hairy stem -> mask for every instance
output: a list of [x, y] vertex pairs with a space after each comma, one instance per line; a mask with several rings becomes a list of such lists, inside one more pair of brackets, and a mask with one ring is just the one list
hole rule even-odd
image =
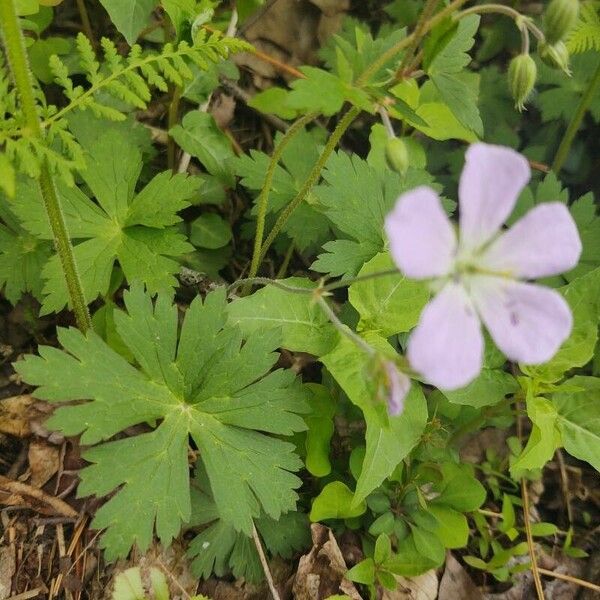
[[359, 108], [352, 106], [344, 115], [328, 140], [317, 162], [313, 168], [296, 196], [281, 213], [263, 245], [261, 251], [259, 262], [263, 260], [269, 248], [291, 215], [294, 211], [306, 197], [312, 188], [317, 182], [324, 167], [331, 154], [334, 150], [345, 132], [360, 112]]
[[[179, 107], [182, 91], [181, 86], [174, 86], [171, 101], [168, 110], [168, 131], [169, 131], [178, 124]], [[171, 135], [169, 135], [167, 146], [167, 160], [168, 168], [175, 173], [178, 171], [175, 158], [176, 150], [176, 146], [175, 141]]]
[[411, 41], [403, 57], [400, 65], [397, 71], [397, 75], [401, 75], [412, 60], [419, 44], [426, 32], [425, 28], [427, 23], [431, 18], [440, 0], [427, 0], [420, 15], [413, 32]]
[[[414, 38], [414, 33], [399, 41], [379, 56], [362, 74], [357, 80], [356, 85], [359, 86], [367, 84], [370, 78], [398, 53], [411, 45]], [[468, 0], [453, 0], [450, 4], [433, 16], [423, 25], [423, 29], [420, 35], [424, 36], [436, 25], [459, 9]]]
[[267, 171], [264, 183], [258, 198], [257, 205], [258, 212], [257, 217], [256, 233], [253, 252], [249, 274], [249, 278], [255, 277], [260, 263], [265, 223], [268, 205], [268, 199], [276, 168], [287, 146], [297, 133], [317, 117], [317, 113], [310, 113], [297, 120], [287, 131], [273, 152]]
[[[55, 246], [65, 278], [70, 299], [75, 315], [78, 327], [84, 332], [91, 327], [91, 321], [77, 269], [70, 240], [54, 182], [47, 162], [43, 160], [39, 181], [42, 197], [51, 227]], [[1, 0], [0, 5], [0, 26], [8, 60], [20, 100], [29, 135], [38, 138], [43, 138], [42, 129], [35, 101], [34, 90], [23, 38], [15, 6], [14, 0]]]
[[558, 174], [562, 168], [567, 158], [573, 142], [581, 124], [600, 85], [600, 60], [597, 68], [584, 94], [581, 99], [562, 139], [554, 159], [552, 166], [552, 170]]

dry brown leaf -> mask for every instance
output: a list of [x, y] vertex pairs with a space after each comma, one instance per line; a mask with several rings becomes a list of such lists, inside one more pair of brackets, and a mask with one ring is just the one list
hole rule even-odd
[[438, 593], [438, 578], [435, 570], [432, 569], [421, 575], [415, 577], [407, 578], [400, 576], [395, 576], [398, 585], [396, 590], [385, 590], [382, 596], [382, 600], [436, 600]]
[[29, 445], [28, 456], [31, 476], [30, 483], [33, 487], [41, 488], [46, 483], [57, 473], [60, 463], [60, 452], [59, 448], [44, 441], [34, 441]]
[[458, 598], [461, 600], [483, 600], [483, 594], [475, 584], [462, 566], [454, 557], [451, 553], [448, 553], [446, 561], [445, 570], [440, 583], [439, 592], [439, 600], [454, 600]]
[[[349, 6], [349, 0], [271, 0], [256, 16], [246, 23], [241, 32], [245, 38], [255, 46], [258, 50], [268, 54], [279, 62], [292, 67], [305, 64], [314, 64], [317, 59], [317, 52], [327, 38], [338, 29], [345, 13]], [[237, 64], [249, 67], [255, 74], [254, 83], [259, 88], [269, 87], [270, 81], [281, 76], [290, 78], [289, 74], [251, 53], [241, 53], [234, 56]]]
[[0, 549], [0, 600], [3, 600], [11, 596], [12, 580], [16, 570], [15, 548], [11, 546], [2, 546]]
[[7, 398], [0, 401], [0, 433], [8, 434], [22, 438], [29, 436], [31, 432], [31, 419], [41, 416], [35, 406], [37, 402], [29, 395], [20, 395]]
[[363, 600], [353, 583], [344, 578], [347, 568], [338, 544], [330, 529], [320, 524], [316, 523], [311, 526], [313, 546], [309, 553], [301, 557], [293, 586], [293, 595], [296, 600], [320, 600], [330, 596], [343, 593], [354, 600]]

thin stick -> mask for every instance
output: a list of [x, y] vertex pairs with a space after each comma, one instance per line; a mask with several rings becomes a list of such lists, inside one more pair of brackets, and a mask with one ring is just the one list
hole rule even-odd
[[273, 580], [268, 564], [262, 545], [259, 535], [254, 524], [253, 523], [252, 531], [252, 535], [261, 563], [269, 589], [274, 600], [281, 600]]
[[548, 576], [558, 579], [570, 582], [578, 585], [595, 591], [600, 593], [600, 586], [590, 582], [571, 576], [567, 574], [563, 574], [552, 571], [539, 567], [538, 566], [538, 571], [542, 574]]
[[87, 9], [85, 5], [85, 0], [76, 0], [77, 5], [83, 29], [85, 34], [88, 38], [93, 47], [96, 48], [98, 44], [93, 32], [90, 21]]

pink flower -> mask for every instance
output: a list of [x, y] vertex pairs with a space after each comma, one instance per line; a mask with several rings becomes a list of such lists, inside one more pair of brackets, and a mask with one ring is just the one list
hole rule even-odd
[[388, 413], [392, 416], [400, 415], [404, 409], [404, 400], [409, 391], [411, 383], [410, 379], [403, 373], [401, 373], [393, 362], [386, 359], [383, 363], [385, 396], [386, 397]]
[[523, 281], [558, 274], [576, 267], [581, 251], [581, 243], [576, 226], [566, 206], [559, 202], [544, 203], [535, 207], [508, 230], [500, 229], [514, 207], [520, 193], [531, 177], [527, 159], [509, 148], [479, 143], [469, 147], [459, 185], [459, 240], [435, 192], [427, 187], [420, 187], [402, 195], [386, 218], [385, 227], [393, 260], [406, 276], [415, 279], [431, 279], [437, 294], [422, 312], [419, 323], [409, 338], [407, 355], [412, 367], [430, 383], [442, 389], [454, 389], [466, 385], [478, 375], [482, 367], [484, 344], [480, 322], [487, 328], [497, 346], [510, 360], [527, 364], [537, 364], [549, 361], [572, 330], [572, 316], [568, 305], [559, 292]]

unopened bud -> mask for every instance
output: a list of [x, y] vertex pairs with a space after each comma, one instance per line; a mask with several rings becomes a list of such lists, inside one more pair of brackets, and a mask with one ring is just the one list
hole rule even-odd
[[512, 96], [515, 101], [515, 106], [519, 111], [523, 111], [524, 105], [534, 88], [537, 76], [537, 67], [532, 57], [528, 54], [520, 54], [512, 59], [509, 66], [508, 75], [509, 86]]
[[576, 23], [579, 11], [579, 4], [578, 0], [551, 0], [544, 14], [543, 21], [543, 28], [547, 43], [551, 45], [565, 39], [568, 34]]
[[538, 44], [538, 53], [541, 60], [550, 67], [561, 70], [570, 76], [571, 74], [569, 67], [569, 52], [564, 42], [560, 41], [552, 45], [545, 43]]
[[409, 157], [407, 145], [402, 138], [394, 137], [390, 137], [387, 142], [385, 150], [387, 162], [392, 169], [403, 175], [405, 174], [409, 166]]

